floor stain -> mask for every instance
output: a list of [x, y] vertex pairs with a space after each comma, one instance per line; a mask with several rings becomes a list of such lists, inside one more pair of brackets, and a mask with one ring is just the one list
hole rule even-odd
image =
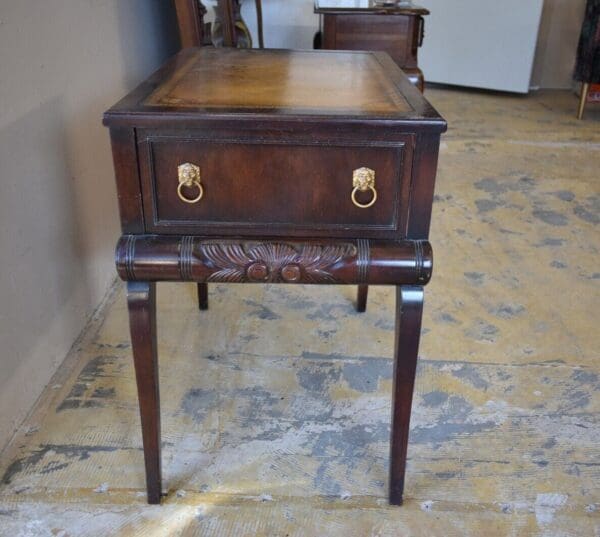
[[[58, 445], [46, 444], [33, 451], [25, 457], [16, 460], [11, 463], [3, 474], [1, 482], [4, 484], [10, 484], [14, 477], [18, 474], [38, 464], [43, 459], [49, 455], [56, 456], [70, 460], [77, 460], [82, 461], [90, 458], [91, 454], [99, 452], [113, 452], [120, 448], [115, 447], [106, 446]], [[53, 470], [57, 470], [66, 467], [69, 463], [60, 464], [60, 468], [53, 466]], [[49, 473], [49, 466], [45, 466], [39, 473]], [[54, 465], [55, 463], [49, 463]]]

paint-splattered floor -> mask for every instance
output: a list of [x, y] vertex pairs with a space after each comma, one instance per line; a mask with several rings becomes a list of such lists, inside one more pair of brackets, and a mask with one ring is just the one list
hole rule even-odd
[[163, 469], [168, 496], [162, 507], [145, 506], [141, 442], [123, 291], [119, 283], [2, 459], [0, 467], [0, 535], [7, 536], [143, 535], [148, 536], [447, 536], [600, 535], [600, 331], [599, 326], [600, 109], [590, 106], [583, 123], [573, 119], [577, 98], [568, 92], [543, 92], [525, 98], [432, 88], [427, 95], [449, 121], [450, 129], [443, 142], [432, 232], [435, 255], [434, 277], [426, 292], [426, 309], [409, 450], [406, 502], [401, 509], [385, 505], [393, 315], [393, 290], [373, 287], [365, 315], [353, 312], [354, 287], [212, 286], [208, 313], [196, 310], [194, 285], [159, 285], [159, 329], [163, 412]]

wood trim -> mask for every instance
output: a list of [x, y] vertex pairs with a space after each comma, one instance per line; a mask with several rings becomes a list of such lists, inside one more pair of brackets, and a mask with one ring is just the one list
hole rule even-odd
[[410, 284], [425, 285], [431, 277], [433, 258], [430, 244], [425, 241], [373, 241], [364, 239], [352, 240], [301, 240], [262, 238], [257, 240], [156, 235], [123, 235], [117, 243], [116, 252], [117, 271], [122, 279], [128, 281], [180, 281], [242, 283], [365, 284], [398, 285]]
[[413, 174], [411, 185], [408, 219], [408, 224], [405, 236], [410, 239], [428, 239], [430, 224], [438, 159], [440, 139], [440, 134], [420, 134], [417, 139], [413, 165]]
[[202, 46], [204, 38], [203, 18], [206, 10], [199, 0], [174, 0], [178, 22], [181, 45], [182, 48]]
[[237, 47], [237, 37], [235, 27], [235, 11], [233, 7], [233, 0], [218, 0], [219, 9], [222, 16], [223, 38], [223, 46], [228, 47]]
[[141, 233], [145, 232], [144, 221], [144, 215], [138, 166], [137, 147], [134, 128], [112, 127], [110, 133], [118, 200], [122, 232], [127, 233]]

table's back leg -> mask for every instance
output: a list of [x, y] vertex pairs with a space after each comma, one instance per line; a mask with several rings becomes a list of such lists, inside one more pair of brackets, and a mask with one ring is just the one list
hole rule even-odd
[[208, 283], [198, 283], [197, 286], [199, 310], [208, 310]]
[[404, 485], [410, 419], [421, 326], [423, 299], [423, 288], [419, 286], [396, 286], [396, 317], [392, 409], [389, 499], [390, 503], [396, 505], [402, 505]]
[[360, 284], [358, 287], [356, 307], [357, 312], [365, 312], [367, 303], [368, 291], [368, 285], [364, 284]]
[[132, 348], [135, 368], [141, 419], [146, 475], [148, 503], [153, 504], [160, 503], [161, 487], [160, 410], [156, 333], [156, 300], [155, 283], [143, 282], [127, 282], [127, 294]]

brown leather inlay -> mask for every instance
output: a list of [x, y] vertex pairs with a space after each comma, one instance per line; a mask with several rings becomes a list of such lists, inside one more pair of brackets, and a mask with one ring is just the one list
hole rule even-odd
[[396, 116], [411, 112], [412, 108], [387, 75], [382, 65], [373, 53], [363, 52], [261, 51], [205, 48], [198, 50], [169, 78], [146, 99], [145, 105], [250, 111], [267, 110], [300, 114], [310, 114], [366, 116]]

